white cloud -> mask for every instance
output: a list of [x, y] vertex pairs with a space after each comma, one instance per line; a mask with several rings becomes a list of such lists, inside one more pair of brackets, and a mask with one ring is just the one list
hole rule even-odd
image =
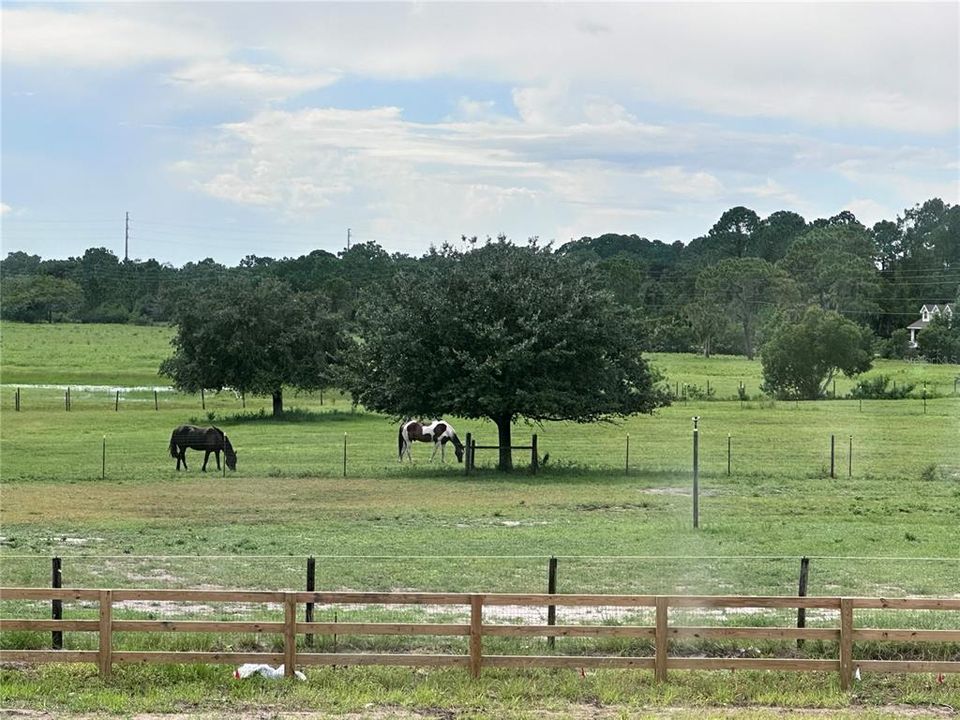
[[[338, 6], [309, 7], [291, 17], [278, 14], [260, 28], [296, 66], [341, 67], [346, 73], [382, 79], [440, 77], [493, 80], [522, 88], [516, 103], [529, 122], [541, 122], [555, 95], [554, 79], [563, 78], [566, 86], [619, 98], [674, 103], [723, 116], [789, 118], [813, 125], [854, 127], [862, 125], [906, 131], [941, 132], [956, 128], [958, 116], [958, 6], [954, 3], [758, 3], [434, 4], [412, 7], [402, 4], [380, 5], [376, 14]], [[295, 25], [317, 28], [308, 35]]]
[[0, 202], [0, 216], [8, 214], [12, 211], [12, 207], [5, 203]]
[[455, 120], [465, 120], [469, 121], [484, 120], [492, 120], [497, 119], [498, 115], [495, 109], [496, 103], [490, 99], [485, 101], [472, 99], [466, 96], [461, 96], [457, 101], [455, 111], [453, 115], [447, 118], [448, 121]]
[[877, 222], [881, 220], [894, 220], [901, 209], [894, 209], [869, 198], [855, 198], [846, 203], [843, 209], [848, 210], [853, 213], [858, 220], [867, 227], [871, 227]]
[[740, 189], [742, 193], [764, 200], [772, 200], [784, 203], [788, 206], [793, 207], [797, 207], [803, 205], [804, 201], [798, 194], [787, 189], [780, 183], [767, 176], [761, 184], [746, 186]]
[[[340, 75], [381, 80], [451, 78], [464, 83], [480, 80], [514, 86], [516, 106], [527, 123], [569, 122], [570, 105], [563, 96], [580, 97], [580, 114], [592, 121], [621, 119], [635, 102], [674, 104], [720, 116], [786, 118], [814, 126], [882, 128], [905, 132], [949, 132], [958, 126], [958, 26], [960, 7], [955, 3], [600, 3], [593, 4], [455, 3], [291, 3], [268, 7], [252, 3], [194, 3], [154, 5], [136, 3], [71, 7], [67, 9], [4, 8], [4, 62], [76, 68], [121, 67], [162, 59], [186, 62], [179, 75], [207, 87], [219, 77], [238, 92], [288, 93], [322, 84]], [[275, 70], [236, 62], [244, 48], [266, 48], [278, 66]], [[587, 95], [614, 98], [596, 105]]]
[[72, 69], [89, 68], [112, 69], [161, 60], [183, 60], [217, 56], [225, 52], [225, 45], [214, 33], [185, 21], [182, 16], [172, 12], [166, 21], [153, 17], [139, 17], [120, 5], [108, 10], [102, 5], [93, 10], [83, 7], [60, 10], [33, 7], [25, 8], [4, 7], [2, 11], [4, 63], [26, 66], [47, 66]]
[[212, 60], [193, 64], [170, 73], [168, 82], [180, 85], [189, 91], [211, 95], [231, 97], [241, 97], [252, 96], [267, 100], [277, 100], [333, 84], [338, 79], [335, 73], [322, 73], [293, 74], [276, 67], [251, 65], [220, 60]]

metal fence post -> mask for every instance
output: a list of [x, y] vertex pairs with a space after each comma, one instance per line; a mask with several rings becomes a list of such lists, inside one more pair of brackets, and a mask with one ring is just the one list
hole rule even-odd
[[[548, 594], [556, 594], [557, 588], [557, 557], [551, 556], [548, 562]], [[548, 605], [547, 624], [553, 627], [556, 623], [556, 605]], [[551, 634], [548, 638], [548, 645], [551, 649], [555, 647], [555, 636]]]
[[[52, 557], [51, 587], [57, 589], [62, 588], [62, 561], [60, 557]], [[58, 599], [51, 600], [51, 618], [54, 620], [62, 620], [62, 600]], [[52, 633], [52, 648], [56, 650], [63, 650], [63, 632], [55, 629]]]
[[[807, 595], [808, 578], [809, 570], [809, 558], [805, 556], [801, 558], [798, 592], [798, 596], [803, 597]], [[797, 628], [805, 628], [806, 609], [800, 606], [797, 611]], [[797, 647], [802, 648], [804, 643], [804, 639], [797, 639]]]
[[693, 419], [694, 426], [693, 431], [693, 528], [699, 528], [699, 482], [698, 478], [699, 472], [699, 437], [698, 426], [699, 416], [695, 416]]
[[[315, 558], [311, 556], [307, 558], [306, 581], [306, 592], [315, 592]], [[314, 602], [307, 602], [305, 606], [305, 621], [309, 623], [314, 621]], [[311, 632], [306, 635], [306, 644], [312, 648], [314, 645], [314, 636]]]

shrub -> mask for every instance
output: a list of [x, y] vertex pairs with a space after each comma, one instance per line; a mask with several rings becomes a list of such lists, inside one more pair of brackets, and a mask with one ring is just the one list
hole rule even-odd
[[890, 386], [890, 377], [883, 375], [860, 380], [850, 394], [851, 398], [860, 399], [903, 399], [910, 395], [915, 387], [914, 383], [905, 383], [899, 386]]

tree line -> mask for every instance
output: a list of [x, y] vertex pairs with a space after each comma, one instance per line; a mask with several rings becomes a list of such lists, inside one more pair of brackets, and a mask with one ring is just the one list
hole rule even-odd
[[[11, 252], [2, 263], [3, 317], [31, 321], [78, 320], [174, 323], [173, 353], [159, 369], [180, 390], [224, 389], [272, 396], [274, 413], [282, 414], [284, 387], [311, 390], [337, 385], [366, 407], [399, 417], [453, 415], [491, 420], [498, 426], [501, 468], [510, 468], [511, 425], [516, 419], [594, 421], [650, 411], [670, 402], [669, 393], [641, 354], [648, 350], [761, 355], [765, 392], [774, 397], [819, 399], [838, 372], [852, 377], [868, 369], [877, 350], [893, 355], [907, 353], [906, 326], [925, 302], [956, 301], [960, 280], [960, 208], [932, 199], [868, 230], [848, 212], [809, 223], [795, 213], [777, 212], [764, 219], [743, 206], [727, 210], [707, 234], [684, 245], [621, 235], [584, 238], [555, 247], [532, 238], [523, 246], [501, 237], [433, 248], [420, 258], [388, 253], [374, 243], [358, 244], [336, 255], [320, 250], [291, 260], [249, 256], [233, 269], [208, 260], [175, 268], [152, 261], [121, 261], [101, 247], [62, 262]], [[920, 352], [934, 362], [960, 362], [960, 314], [936, 318], [920, 335]], [[884, 395], [882, 382], [858, 390]]]
[[[596, 275], [620, 303], [642, 310], [650, 350], [674, 352], [733, 353], [754, 356], [760, 319], [768, 309], [787, 302], [818, 305], [864, 325], [885, 342], [882, 351], [895, 355], [907, 352], [905, 326], [914, 320], [922, 303], [953, 301], [960, 283], [960, 207], [933, 198], [867, 229], [849, 211], [810, 222], [790, 211], [778, 211], [764, 218], [744, 206], [728, 209], [704, 236], [670, 244], [633, 235], [610, 234], [583, 238], [554, 247], [553, 253], [580, 264], [584, 271]], [[245, 257], [236, 267], [227, 267], [209, 258], [177, 267], [151, 259], [123, 261], [106, 248], [90, 248], [80, 257], [45, 259], [22, 252], [9, 253], [0, 263], [2, 278], [2, 318], [36, 323], [62, 321], [144, 323], [173, 321], [176, 301], [226, 275], [283, 280], [296, 292], [321, 292], [330, 311], [352, 322], [361, 297], [396, 273], [429, 263], [430, 258], [388, 252], [370, 241], [335, 254], [320, 249], [296, 258]]]

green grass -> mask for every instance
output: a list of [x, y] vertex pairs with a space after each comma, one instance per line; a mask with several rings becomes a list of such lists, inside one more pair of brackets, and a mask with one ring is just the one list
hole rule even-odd
[[170, 343], [174, 330], [165, 326], [138, 326], [103, 324], [32, 324], [4, 322], [0, 326], [0, 351], [2, 362], [0, 381], [5, 384], [27, 384], [31, 383], [139, 386], [166, 385], [169, 381], [157, 375], [160, 362], [173, 352]]
[[794, 708], [822, 709], [824, 718], [882, 718], [899, 716], [897, 711], [915, 705], [914, 714], [929, 708], [932, 714], [917, 717], [948, 717], [936, 711], [958, 706], [960, 690], [952, 678], [940, 686], [923, 677], [897, 678], [867, 677], [852, 695], [838, 691], [836, 679], [826, 674], [735, 672], [693, 673], [674, 671], [668, 684], [655, 684], [649, 671], [595, 671], [582, 676], [578, 671], [486, 671], [477, 681], [461, 670], [421, 672], [404, 669], [308, 669], [308, 682], [272, 682], [258, 678], [237, 682], [230, 677], [231, 668], [212, 666], [170, 667], [160, 674], [155, 667], [119, 667], [112, 681], [100, 681], [89, 667], [48, 666], [26, 671], [0, 671], [0, 701], [5, 707], [36, 706], [76, 713], [218, 712], [229, 718], [248, 711], [250, 717], [262, 717], [264, 709], [339, 713], [408, 712], [410, 717], [446, 717], [442, 708], [452, 708], [457, 718], [537, 718], [551, 712], [561, 717], [654, 717], [653, 708], [681, 708], [670, 718], [775, 718]]
[[[741, 356], [714, 356], [708, 359], [692, 354], [669, 354], [653, 353], [648, 356], [656, 366], [663, 370], [671, 389], [682, 395], [684, 384], [691, 385], [705, 392], [709, 388], [714, 392], [714, 399], [735, 399], [739, 397], [738, 390], [741, 381], [748, 397], [756, 399], [761, 395], [762, 367], [759, 359], [749, 360]], [[836, 396], [841, 398], [849, 394], [859, 380], [884, 375], [899, 386], [907, 383], [915, 385], [913, 396], [921, 397], [925, 381], [928, 397], [939, 396], [953, 396], [957, 387], [954, 382], [960, 377], [960, 366], [947, 364], [934, 365], [921, 361], [902, 361], [877, 358], [869, 372], [852, 379], [841, 376], [836, 379]], [[833, 385], [827, 390], [832, 393]]]
[[[417, 446], [413, 466], [396, 463], [396, 425], [387, 418], [356, 411], [340, 395], [287, 394], [287, 406], [301, 409], [281, 422], [260, 416], [270, 399], [247, 397], [245, 410], [231, 393], [198, 397], [162, 392], [130, 391], [119, 398], [104, 389], [82, 390], [79, 385], [154, 385], [158, 362], [168, 351], [169, 329], [117, 326], [29, 326], [4, 323], [0, 436], [0, 581], [6, 585], [47, 585], [50, 555], [63, 556], [65, 585], [99, 587], [302, 588], [306, 555], [317, 556], [317, 588], [519, 591], [544, 591], [548, 556], [559, 556], [560, 592], [795, 593], [800, 555], [812, 556], [809, 594], [956, 595], [960, 564], [960, 399], [950, 394], [958, 367], [886, 362], [875, 371], [911, 381], [926, 379], [933, 399], [896, 401], [688, 401], [621, 424], [515, 426], [517, 444], [537, 431], [541, 454], [550, 454], [542, 473], [497, 474], [493, 452], [482, 453], [478, 475], [466, 478], [460, 465], [428, 463], [430, 447]], [[779, 704], [810, 707], [845, 707], [851, 697], [836, 690], [833, 676], [788, 676], [771, 684], [761, 674], [678, 673], [669, 686], [655, 687], [643, 673], [492, 673], [476, 685], [460, 673], [381, 670], [315, 671], [303, 686], [223, 682], [223, 668], [123, 668], [109, 684], [90, 680], [90, 667], [3, 671], [0, 703], [116, 712], [175, 711], [179, 697], [196, 709], [272, 702], [287, 710], [316, 706], [333, 712], [396, 701], [402, 708], [453, 707], [498, 717], [531, 704], [543, 709], [597, 701], [617, 705]], [[737, 358], [656, 355], [668, 382], [716, 387], [718, 397], [735, 397], [740, 380], [755, 397], [760, 363]], [[177, 473], [166, 449], [173, 426], [190, 421], [224, 427], [238, 449], [238, 473], [199, 473], [202, 454], [189, 452], [190, 471]], [[954, 702], [957, 690], [912, 677], [867, 682], [858, 694], [872, 702]], [[945, 627], [957, 621], [949, 614], [874, 614], [857, 619], [873, 626]], [[700, 530], [691, 528], [691, 421], [700, 415]], [[492, 424], [453, 418], [459, 433], [495, 441]], [[49, 635], [3, 633], [4, 647], [43, 645]], [[71, 384], [73, 409], [65, 413], [62, 391], [26, 384]], [[751, 622], [790, 624], [789, 613], [749, 618]], [[22, 412], [14, 412], [12, 385], [22, 383]], [[836, 437], [835, 478], [829, 473], [830, 434]], [[848, 477], [849, 437], [853, 437], [852, 477]], [[163, 607], [154, 614], [173, 618], [177, 610]], [[101, 478], [104, 437], [106, 441], [106, 479]], [[731, 475], [727, 474], [728, 434], [732, 449]], [[347, 477], [343, 477], [344, 436], [347, 441]], [[18, 605], [42, 616], [46, 607]], [[90, 611], [74, 604], [72, 618]], [[87, 642], [68, 633], [72, 647]], [[703, 622], [746, 622], [728, 617]], [[628, 434], [631, 466], [625, 467]]]

